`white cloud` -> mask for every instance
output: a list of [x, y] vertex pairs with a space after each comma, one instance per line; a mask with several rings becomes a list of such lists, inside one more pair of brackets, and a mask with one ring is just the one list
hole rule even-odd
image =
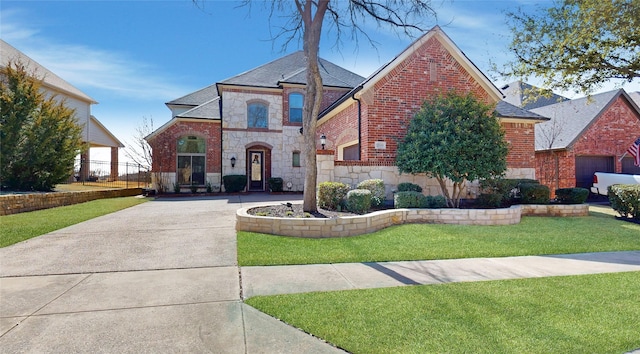
[[147, 100], [170, 99], [181, 96], [189, 89], [170, 81], [162, 69], [133, 59], [131, 54], [105, 50], [93, 46], [78, 44], [61, 43], [47, 36], [30, 22], [25, 20], [27, 14], [18, 10], [3, 11], [0, 31], [4, 40], [20, 50], [33, 59], [75, 86], [95, 97], [102, 95], [109, 95]]

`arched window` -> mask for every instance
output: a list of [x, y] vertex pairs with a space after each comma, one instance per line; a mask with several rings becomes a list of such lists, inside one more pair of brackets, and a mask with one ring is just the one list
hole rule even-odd
[[206, 152], [205, 139], [195, 136], [182, 136], [177, 141], [177, 182], [182, 185], [186, 184], [191, 185], [205, 185], [205, 172]]
[[268, 107], [266, 104], [258, 102], [252, 102], [247, 105], [247, 124], [248, 128], [268, 128]]
[[294, 123], [302, 123], [302, 117], [304, 97], [301, 93], [290, 93], [289, 96], [289, 122]]

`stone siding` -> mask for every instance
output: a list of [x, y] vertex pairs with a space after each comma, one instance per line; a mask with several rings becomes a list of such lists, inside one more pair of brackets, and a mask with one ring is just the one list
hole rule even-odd
[[119, 189], [91, 191], [61, 192], [41, 193], [37, 193], [10, 195], [4, 195], [0, 196], [0, 205], [1, 203], [0, 215], [8, 215], [12, 214], [75, 204], [101, 199], [140, 195], [142, 194], [142, 188], [130, 188], [128, 189]]
[[522, 216], [565, 216], [569, 217], [584, 216], [589, 216], [589, 205], [587, 204], [562, 205], [554, 204], [547, 205], [521, 205], [522, 209]]

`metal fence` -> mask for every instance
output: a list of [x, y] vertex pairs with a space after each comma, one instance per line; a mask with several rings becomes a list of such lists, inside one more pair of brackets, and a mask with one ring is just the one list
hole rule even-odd
[[90, 186], [110, 188], [146, 188], [150, 186], [151, 182], [151, 176], [150, 171], [141, 165], [130, 163], [114, 163], [107, 161], [85, 160], [77, 159], [74, 164], [74, 172], [67, 182], [67, 184], [74, 184], [86, 186]]

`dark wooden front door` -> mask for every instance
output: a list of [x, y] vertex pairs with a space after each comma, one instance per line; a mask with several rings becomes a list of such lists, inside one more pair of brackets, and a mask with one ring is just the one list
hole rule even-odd
[[250, 161], [248, 166], [249, 186], [249, 191], [264, 191], [264, 151], [258, 151], [248, 150], [248, 161]]

